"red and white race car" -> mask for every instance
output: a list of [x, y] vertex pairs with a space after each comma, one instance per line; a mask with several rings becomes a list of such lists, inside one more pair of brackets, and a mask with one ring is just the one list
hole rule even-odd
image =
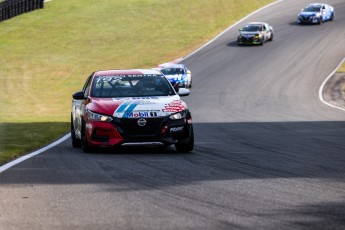
[[168, 146], [174, 144], [177, 151], [182, 152], [188, 152], [193, 150], [194, 144], [194, 138], [191, 114], [185, 102], [181, 100], [180, 96], [189, 96], [190, 90], [182, 87], [177, 93], [165, 76], [160, 71], [149, 69], [130, 69], [128, 70], [113, 70], [97, 71], [91, 74], [86, 81], [82, 91], [73, 94], [71, 118], [71, 133], [72, 145], [76, 147], [81, 145], [82, 149], [86, 152], [92, 151], [96, 147], [112, 147], [131, 144], [154, 145], [164, 145]]

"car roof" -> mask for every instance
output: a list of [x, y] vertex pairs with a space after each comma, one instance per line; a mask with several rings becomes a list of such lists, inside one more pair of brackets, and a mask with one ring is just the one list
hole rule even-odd
[[157, 66], [160, 68], [185, 68], [185, 65], [184, 64], [172, 63], [164, 63]]
[[143, 75], [156, 74], [161, 75], [162, 73], [156, 70], [152, 69], [122, 69], [120, 70], [100, 70], [95, 72], [94, 75], [95, 76], [103, 76], [120, 75]]

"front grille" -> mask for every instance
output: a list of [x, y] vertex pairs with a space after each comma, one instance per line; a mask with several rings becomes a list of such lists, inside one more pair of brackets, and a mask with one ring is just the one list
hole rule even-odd
[[301, 19], [306, 22], [306, 21], [310, 21], [310, 16], [302, 16]]
[[122, 118], [124, 119], [119, 119], [121, 124], [121, 126], [126, 136], [130, 138], [135, 137], [143, 137], [156, 136], [158, 132], [159, 134], [160, 128], [162, 126], [163, 118], [145, 118], [147, 122], [145, 126], [139, 126], [137, 122], [139, 120], [137, 119], [130, 119]]
[[242, 41], [245, 42], [250, 42], [254, 40], [254, 36], [242, 36]]

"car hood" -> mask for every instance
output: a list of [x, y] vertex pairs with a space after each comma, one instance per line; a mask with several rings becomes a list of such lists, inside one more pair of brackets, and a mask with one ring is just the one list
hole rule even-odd
[[241, 31], [240, 34], [241, 35], [256, 35], [261, 33], [258, 31], [247, 31], [249, 32], [245, 31]]
[[88, 109], [96, 113], [102, 114], [119, 118], [128, 118], [151, 117], [164, 117], [187, 109], [186, 103], [182, 101], [178, 95], [172, 96], [164, 96], [160, 97], [156, 96], [150, 97], [139, 97], [117, 98], [91, 98], [91, 101], [88, 105]]
[[300, 12], [300, 14], [298, 15], [303, 16], [314, 16], [319, 13], [317, 12]]
[[186, 76], [183, 74], [174, 74], [170, 75], [165, 75], [166, 78], [170, 80], [180, 80], [184, 78]]

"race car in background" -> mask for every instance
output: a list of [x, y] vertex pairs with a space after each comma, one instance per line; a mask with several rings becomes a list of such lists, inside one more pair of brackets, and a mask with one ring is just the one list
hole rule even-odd
[[128, 70], [113, 70], [97, 71], [91, 74], [87, 79], [82, 90], [73, 94], [71, 117], [71, 137], [73, 147], [81, 146], [84, 152], [88, 152], [100, 147], [113, 147], [127, 145], [160, 145], [164, 146], [175, 145], [177, 152], [188, 152], [193, 150], [194, 144], [194, 137], [191, 114], [185, 102], [181, 100], [180, 96], [189, 96], [190, 90], [182, 87], [177, 93], [167, 79], [161, 72], [150, 69], [130, 69]]
[[184, 64], [170, 63], [163, 63], [165, 64], [160, 64], [157, 68], [153, 68], [163, 73], [173, 86], [177, 92], [179, 88], [188, 88], [192, 87], [192, 79], [191, 72]]
[[243, 45], [247, 44], [256, 45], [262, 45], [267, 41], [271, 41], [273, 40], [274, 32], [273, 27], [268, 24], [269, 23], [263, 22], [251, 22], [247, 24], [243, 27], [243, 28], [239, 30], [238, 38], [237, 39], [238, 45]]
[[297, 16], [297, 23], [300, 24], [321, 24], [325, 21], [330, 21], [334, 20], [335, 14], [334, 7], [328, 4], [322, 3], [311, 3], [313, 4], [309, 4], [303, 9], [301, 11]]

